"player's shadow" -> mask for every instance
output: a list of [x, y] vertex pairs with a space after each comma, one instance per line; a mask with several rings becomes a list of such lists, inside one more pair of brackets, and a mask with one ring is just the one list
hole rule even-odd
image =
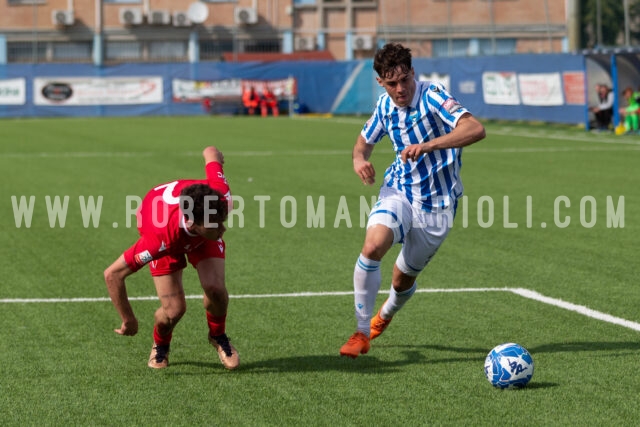
[[[600, 352], [604, 351], [608, 352], [629, 350], [634, 351], [640, 350], [640, 342], [630, 341], [600, 342], [594, 342], [582, 341], [580, 342], [573, 342], [551, 343], [534, 346], [526, 346], [527, 350], [534, 356], [540, 353], [575, 352]], [[415, 345], [409, 344], [395, 345], [391, 344], [387, 345], [378, 345], [378, 348], [391, 348], [421, 350], [425, 349], [430, 350], [468, 354], [477, 353], [477, 359], [484, 359], [489, 351], [489, 348], [479, 348], [457, 347], [438, 345]], [[445, 362], [452, 359], [448, 357], [441, 360]], [[466, 357], [465, 360], [472, 360], [473, 358]], [[430, 359], [430, 363], [434, 363], [435, 359]]]
[[630, 350], [635, 351], [640, 350], [640, 342], [631, 341], [599, 342], [591, 342], [585, 341], [583, 342], [574, 342], [554, 343], [544, 344], [526, 349], [535, 357], [535, 354], [540, 353], [574, 352], [585, 351], [589, 351], [593, 352], [604, 351], [608, 352]]
[[[390, 346], [378, 345], [377, 348], [396, 348], [395, 353], [399, 356], [397, 360], [381, 360], [370, 353], [354, 359], [333, 354], [297, 356], [267, 359], [242, 363], [236, 372], [258, 373], [317, 372], [336, 371], [370, 373], [384, 373], [397, 371], [404, 366], [413, 365], [421, 365], [435, 363], [454, 363], [472, 360], [484, 360], [484, 349], [460, 348], [441, 346], [422, 346], [418, 345], [398, 346]], [[425, 349], [448, 351], [454, 351], [464, 353], [477, 353], [477, 356], [471, 357], [467, 356], [442, 358], [440, 359], [427, 356]], [[202, 367], [220, 367], [219, 363], [186, 361], [172, 363], [172, 366], [187, 365]]]
[[[337, 354], [333, 355], [312, 355], [275, 358], [246, 362], [242, 362], [239, 368], [233, 372], [257, 373], [316, 372], [337, 371], [371, 373], [383, 373], [396, 371], [400, 368], [408, 365], [430, 363], [420, 351], [401, 351], [402, 358], [394, 361], [383, 361], [371, 355], [363, 355], [354, 360], [347, 357], [342, 357]], [[219, 368], [221, 363], [185, 361], [172, 363], [171, 366], [188, 365], [209, 368]]]
[[[371, 351], [387, 350], [396, 352], [400, 357], [396, 360], [382, 360], [371, 354], [362, 355], [355, 359], [332, 354], [295, 356], [276, 358], [270, 358], [262, 360], [243, 362], [235, 372], [240, 373], [282, 373], [293, 372], [297, 373], [334, 371], [366, 374], [371, 373], [385, 373], [399, 371], [403, 366], [414, 365], [441, 364], [472, 362], [482, 362], [490, 349], [475, 347], [458, 347], [442, 345], [418, 345], [412, 344], [400, 345], [376, 343], [376, 348]], [[544, 344], [528, 349], [535, 359], [536, 354], [545, 353], [587, 351], [598, 352], [615, 352], [627, 350], [640, 350], [640, 342], [570, 342]], [[212, 373], [225, 371], [217, 360], [212, 362], [190, 361], [180, 361], [172, 362], [171, 366], [191, 366], [202, 368], [212, 369]], [[554, 383], [532, 383], [528, 387], [538, 388], [553, 387], [559, 385]], [[436, 356], [439, 351], [448, 354], [441, 357]], [[451, 357], [451, 353], [459, 353], [461, 357]], [[197, 371], [200, 376], [203, 371]]]

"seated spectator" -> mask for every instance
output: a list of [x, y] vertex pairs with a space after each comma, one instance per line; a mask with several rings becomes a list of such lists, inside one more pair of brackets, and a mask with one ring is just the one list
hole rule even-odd
[[256, 110], [260, 103], [260, 99], [253, 86], [248, 89], [244, 91], [242, 98], [243, 105], [247, 110], [248, 115], [255, 115]]
[[596, 90], [598, 97], [598, 106], [590, 107], [590, 111], [594, 114], [596, 122], [596, 128], [599, 130], [609, 130], [612, 120], [613, 113], [614, 95], [612, 90], [605, 84], [600, 83], [596, 85]]
[[213, 100], [209, 97], [205, 97], [202, 102], [202, 106], [205, 113], [207, 114], [211, 114], [213, 106]]
[[274, 93], [268, 88], [265, 88], [262, 95], [261, 104], [261, 113], [262, 117], [266, 117], [268, 114], [268, 109], [271, 108], [273, 116], [276, 117], [279, 115], [278, 100]]
[[638, 113], [640, 109], [640, 105], [638, 104], [634, 95], [634, 90], [630, 87], [628, 87], [623, 90], [622, 94], [625, 99], [627, 103], [627, 107], [621, 107], [619, 111], [621, 116], [624, 120], [624, 125], [626, 133], [637, 133], [639, 126], [639, 122]]

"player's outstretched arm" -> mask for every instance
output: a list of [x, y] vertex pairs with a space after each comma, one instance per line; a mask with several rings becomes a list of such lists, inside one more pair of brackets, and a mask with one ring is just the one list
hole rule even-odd
[[207, 146], [203, 151], [203, 156], [206, 164], [213, 162], [217, 162], [224, 165], [224, 157], [221, 151], [220, 151], [214, 146]]
[[461, 148], [472, 144], [484, 138], [486, 134], [484, 127], [478, 120], [469, 113], [465, 113], [459, 120], [455, 128], [449, 133], [436, 138], [425, 143], [417, 144], [413, 144], [404, 149], [401, 154], [401, 158], [403, 163], [409, 160], [416, 160], [422, 155], [436, 150], [454, 148]]
[[104, 279], [111, 299], [122, 320], [121, 328], [113, 330], [119, 334], [133, 336], [138, 332], [138, 322], [128, 299], [125, 282], [125, 278], [134, 272], [126, 264], [123, 254], [115, 262], [104, 271]]

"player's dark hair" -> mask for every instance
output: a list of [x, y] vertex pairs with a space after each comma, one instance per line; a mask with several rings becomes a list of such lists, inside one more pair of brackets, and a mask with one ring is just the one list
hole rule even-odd
[[[227, 220], [228, 210], [228, 205], [226, 200], [222, 194], [205, 184], [194, 184], [184, 188], [180, 193], [179, 199], [180, 201], [180, 208], [184, 215], [198, 225], [219, 223]], [[210, 215], [205, 219], [205, 212]]]
[[412, 68], [412, 61], [411, 50], [398, 43], [388, 43], [376, 52], [374, 59], [373, 67], [380, 78], [389, 78], [395, 73], [398, 67], [400, 67], [403, 73], [409, 73]]

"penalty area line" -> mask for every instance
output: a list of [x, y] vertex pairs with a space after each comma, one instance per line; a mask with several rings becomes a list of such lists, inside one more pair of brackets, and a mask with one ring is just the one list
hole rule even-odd
[[[232, 299], [248, 299], [271, 298], [311, 297], [324, 296], [342, 296], [353, 295], [353, 291], [329, 291], [325, 292], [305, 292], [283, 293], [259, 294], [248, 294], [228, 295]], [[10, 298], [0, 299], [0, 304], [19, 303], [67, 303], [90, 302], [111, 302], [110, 298], [106, 297], [96, 297], [92, 298], [86, 297], [78, 297], [76, 298]], [[499, 291], [504, 291], [509, 290], [506, 288], [457, 288], [453, 289], [417, 289], [415, 293], [435, 293], [458, 292], [476, 292]], [[157, 300], [158, 296], [133, 296], [128, 298], [131, 301], [142, 301]], [[203, 294], [185, 295], [185, 299], [201, 299]], [[389, 292], [381, 289], [380, 293], [387, 293]]]
[[[581, 315], [634, 330], [640, 332], [640, 323], [631, 321], [579, 305], [543, 295], [535, 291], [523, 288], [508, 288], [462, 288], [440, 289], [417, 289], [415, 293], [456, 293], [479, 292], [509, 292], [522, 297], [577, 313]], [[331, 291], [327, 292], [304, 292], [261, 294], [249, 294], [229, 295], [233, 299], [285, 298], [335, 296], [348, 296], [353, 295], [353, 291]], [[80, 298], [10, 298], [0, 299], [0, 304], [20, 303], [24, 304], [33, 303], [67, 303], [90, 302], [111, 302], [110, 297]], [[129, 298], [130, 301], [148, 301], [157, 300], [157, 296], [139, 296]], [[203, 295], [186, 295], [185, 299], [201, 299]], [[388, 293], [388, 291], [380, 291], [380, 293]]]

